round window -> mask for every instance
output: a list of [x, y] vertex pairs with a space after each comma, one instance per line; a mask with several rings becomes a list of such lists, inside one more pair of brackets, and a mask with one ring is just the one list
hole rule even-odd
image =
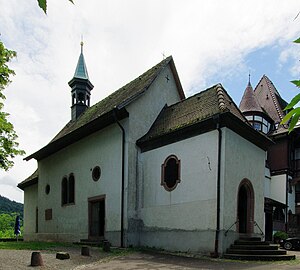
[[48, 194], [50, 193], [50, 186], [48, 183], [45, 188], [45, 193]]
[[94, 181], [98, 181], [100, 179], [101, 175], [101, 170], [99, 166], [97, 166], [93, 168], [92, 173], [92, 177]]

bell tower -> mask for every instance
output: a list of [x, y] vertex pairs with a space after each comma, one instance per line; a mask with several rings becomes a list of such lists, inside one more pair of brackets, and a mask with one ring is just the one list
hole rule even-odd
[[71, 110], [71, 117], [72, 121], [76, 121], [81, 114], [90, 106], [90, 99], [91, 91], [94, 87], [90, 81], [89, 78], [84, 58], [83, 51], [83, 42], [81, 42], [81, 51], [73, 78], [68, 83], [71, 88], [72, 103]]

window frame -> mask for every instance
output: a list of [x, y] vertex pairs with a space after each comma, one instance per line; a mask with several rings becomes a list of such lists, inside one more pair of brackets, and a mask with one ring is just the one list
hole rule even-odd
[[[174, 190], [181, 181], [181, 162], [176, 155], [172, 154], [167, 157], [164, 162], [161, 166], [161, 184], [165, 189], [165, 190], [170, 192]], [[177, 178], [179, 179], [176, 179], [174, 185], [171, 187], [168, 186], [165, 178], [166, 172], [166, 170], [168, 163], [171, 159], [174, 159], [176, 163], [177, 167]]]
[[66, 175], [62, 178], [61, 185], [61, 205], [63, 206], [74, 205], [75, 203], [75, 177], [73, 173], [70, 173], [69, 176], [66, 176]]

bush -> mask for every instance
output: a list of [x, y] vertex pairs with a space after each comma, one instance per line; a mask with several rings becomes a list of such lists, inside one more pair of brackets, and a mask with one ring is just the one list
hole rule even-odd
[[288, 234], [286, 232], [280, 231], [276, 231], [278, 232], [274, 233], [273, 238], [275, 243], [279, 243], [280, 240], [284, 240], [288, 238]]

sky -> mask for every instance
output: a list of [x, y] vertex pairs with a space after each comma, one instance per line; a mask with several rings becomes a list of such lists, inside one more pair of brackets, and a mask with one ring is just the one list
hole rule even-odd
[[[29, 155], [46, 145], [71, 118], [71, 90], [67, 83], [73, 77], [80, 52], [80, 43], [82, 36], [84, 43], [84, 54], [90, 79], [94, 86], [90, 102], [94, 104], [159, 62], [166, 56], [172, 55], [186, 96], [190, 96], [220, 82], [238, 105], [248, 82], [248, 75], [251, 74], [251, 82], [254, 88], [264, 73], [271, 79], [283, 98], [288, 101], [299, 92], [289, 81], [300, 78], [300, 46], [292, 41], [300, 36], [300, 14], [297, 18], [300, 7], [300, 1], [254, 0], [249, 1], [231, 0], [222, 1], [208, 0], [125, 0], [74, 0], [74, 5], [67, 0], [48, 0], [48, 11], [46, 16], [38, 6], [36, 0], [19, 1], [15, 0], [0, 0], [0, 38], [6, 47], [17, 52], [17, 58], [10, 63], [10, 68], [14, 69], [16, 74], [5, 91], [6, 98], [4, 110], [10, 113], [9, 119], [13, 124], [19, 137], [20, 148]], [[32, 174], [38, 166], [35, 160], [25, 162], [22, 157], [17, 157], [13, 168], [7, 172], [0, 170], [0, 195], [23, 203], [23, 193], [16, 185]]]

